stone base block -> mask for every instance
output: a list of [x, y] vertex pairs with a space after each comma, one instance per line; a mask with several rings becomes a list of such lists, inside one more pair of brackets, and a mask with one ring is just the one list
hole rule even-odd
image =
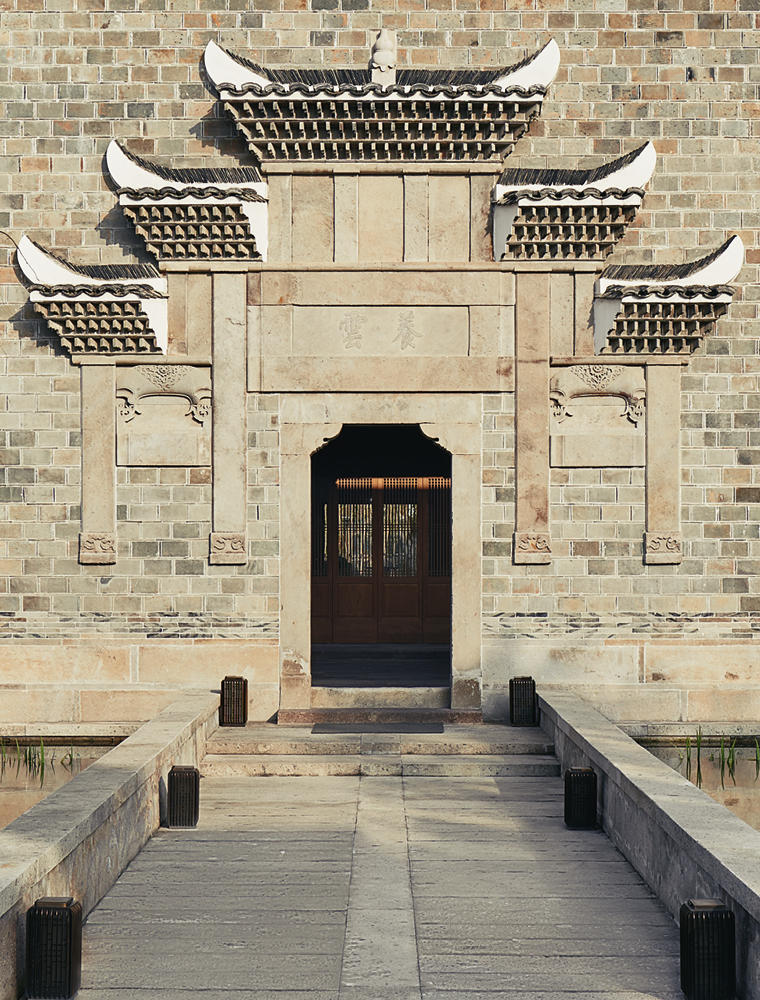
[[664, 531], [666, 532], [646, 531], [644, 537], [644, 563], [649, 564], [678, 564], [682, 563], [683, 548], [681, 531]]
[[211, 565], [243, 565], [247, 563], [247, 545], [245, 533], [241, 532], [212, 532], [209, 537], [210, 546], [209, 561]]
[[515, 564], [538, 564], [543, 565], [550, 564], [552, 560], [551, 541], [548, 533], [536, 532], [516, 531], [513, 536], [513, 560]]
[[79, 564], [107, 565], [116, 563], [117, 552], [116, 541], [116, 536], [114, 532], [82, 532], [79, 536]]

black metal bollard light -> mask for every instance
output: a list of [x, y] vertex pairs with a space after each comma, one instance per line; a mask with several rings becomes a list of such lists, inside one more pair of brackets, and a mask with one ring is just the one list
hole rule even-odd
[[200, 776], [197, 768], [190, 766], [174, 766], [169, 770], [168, 781], [167, 808], [167, 827], [194, 827], [198, 824], [199, 812], [199, 782]]
[[82, 904], [70, 897], [39, 898], [27, 912], [26, 921], [26, 997], [31, 998], [53, 998], [65, 1000], [74, 996], [81, 986]]
[[248, 683], [247, 678], [236, 676], [226, 676], [221, 683], [221, 697], [219, 715], [219, 726], [246, 726], [248, 717]]
[[597, 776], [592, 768], [570, 768], [565, 771], [564, 806], [564, 814], [565, 824], [571, 829], [591, 829], [596, 827], [597, 813]]
[[736, 987], [735, 952], [735, 916], [720, 899], [690, 899], [680, 908], [680, 955], [681, 987], [688, 1000], [734, 1000]]
[[535, 726], [537, 722], [537, 709], [535, 681], [532, 677], [525, 676], [510, 678], [509, 685], [510, 715], [510, 724], [516, 726]]

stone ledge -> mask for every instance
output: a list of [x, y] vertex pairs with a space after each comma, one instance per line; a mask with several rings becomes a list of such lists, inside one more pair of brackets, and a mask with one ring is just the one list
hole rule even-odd
[[542, 687], [539, 699], [543, 729], [552, 737], [563, 770], [570, 766], [593, 766], [598, 775], [600, 823], [612, 841], [640, 873], [676, 920], [682, 902], [696, 895], [722, 898], [737, 916], [737, 973], [740, 995], [750, 997], [760, 996], [760, 968], [753, 959], [760, 940], [760, 831], [756, 831], [643, 748], [579, 697]]
[[207, 737], [216, 726], [217, 696], [193, 693], [179, 697], [157, 716], [83, 772], [0, 831], [0, 856], [3, 860], [0, 876], [0, 1000], [16, 1000], [22, 984], [26, 909], [39, 897], [71, 895], [82, 902], [84, 915], [91, 911], [158, 827], [167, 773], [174, 763], [198, 765], [204, 751]]

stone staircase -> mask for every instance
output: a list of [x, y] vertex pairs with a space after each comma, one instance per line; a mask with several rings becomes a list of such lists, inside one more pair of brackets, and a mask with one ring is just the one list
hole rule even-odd
[[442, 721], [437, 713], [409, 713], [415, 717], [391, 721], [368, 718], [364, 712], [358, 722], [355, 713], [345, 713], [344, 718], [334, 711], [321, 722], [305, 726], [265, 724], [258, 723], [239, 728], [220, 728], [208, 741], [207, 752], [200, 769], [203, 776], [360, 776], [522, 777], [559, 776], [561, 767], [553, 754], [553, 746], [541, 729], [491, 724], [463, 725]]

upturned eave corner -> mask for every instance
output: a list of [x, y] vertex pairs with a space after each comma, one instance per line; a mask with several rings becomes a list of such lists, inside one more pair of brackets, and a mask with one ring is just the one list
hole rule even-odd
[[594, 340], [597, 353], [629, 355], [634, 354], [642, 357], [693, 353], [713, 330], [718, 319], [726, 313], [734, 293], [732, 285], [744, 264], [744, 246], [739, 236], [734, 235], [710, 254], [691, 262], [678, 265], [616, 265], [605, 270], [596, 283], [594, 299]]
[[113, 356], [129, 354], [147, 356], [166, 353], [168, 345], [168, 288], [166, 279], [151, 265], [128, 264], [74, 266], [23, 235], [18, 245], [17, 262], [30, 287], [30, 300], [35, 311], [42, 316], [70, 357], [76, 354]]

